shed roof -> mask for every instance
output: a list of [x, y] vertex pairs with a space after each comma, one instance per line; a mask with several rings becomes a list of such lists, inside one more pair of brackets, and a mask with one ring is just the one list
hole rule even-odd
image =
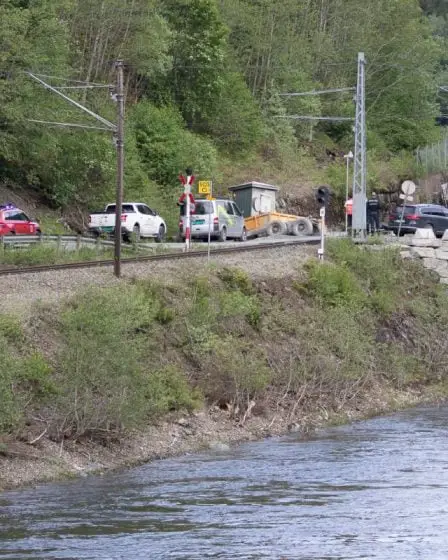
[[255, 188], [266, 190], [279, 191], [278, 187], [272, 185], [254, 181], [252, 182], [248, 182], [243, 184], [230, 187], [229, 188], [228, 190], [232, 192], [242, 190], [248, 189]]

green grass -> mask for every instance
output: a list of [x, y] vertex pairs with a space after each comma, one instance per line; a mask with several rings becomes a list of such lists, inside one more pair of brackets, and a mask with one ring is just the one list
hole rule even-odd
[[[114, 254], [113, 249], [101, 247], [82, 247], [78, 250], [71, 251], [52, 245], [38, 243], [27, 247], [17, 247], [5, 246], [3, 251], [0, 251], [0, 265], [26, 266], [59, 264], [82, 261], [93, 261], [101, 259], [112, 259]], [[131, 246], [122, 248], [123, 257], [136, 255], [135, 250]]]

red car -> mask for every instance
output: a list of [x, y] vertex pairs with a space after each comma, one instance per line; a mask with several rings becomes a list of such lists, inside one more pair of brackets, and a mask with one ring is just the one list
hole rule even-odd
[[7, 204], [5, 205], [0, 205], [0, 236], [7, 235], [27, 235], [40, 234], [41, 231], [38, 223], [31, 220], [23, 211], [11, 204]]

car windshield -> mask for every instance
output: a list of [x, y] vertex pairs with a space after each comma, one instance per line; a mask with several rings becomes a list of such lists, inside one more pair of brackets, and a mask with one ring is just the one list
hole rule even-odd
[[[197, 200], [195, 202], [195, 209], [194, 214], [197, 215], [205, 215], [212, 214], [213, 212], [213, 204], [211, 201]], [[185, 205], [182, 205], [181, 208], [180, 212], [183, 217], [185, 214]]]
[[[404, 208], [404, 214], [407, 215], [412, 214], [416, 214], [416, 207], [414, 206], [410, 206], [406, 205]], [[401, 214], [403, 211], [403, 207], [401, 206], [396, 208], [394, 213], [397, 214]]]
[[213, 211], [213, 207], [212, 202], [208, 201], [196, 201], [195, 204], [195, 211], [194, 213], [198, 215], [202, 215], [211, 214]]
[[[125, 213], [134, 213], [134, 207], [130, 204], [123, 204], [122, 207], [122, 212]], [[115, 212], [116, 204], [112, 204], [107, 206], [106, 211], [107, 214], [114, 214]]]

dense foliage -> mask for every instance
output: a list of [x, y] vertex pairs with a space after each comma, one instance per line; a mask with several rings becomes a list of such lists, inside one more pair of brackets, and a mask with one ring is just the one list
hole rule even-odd
[[[358, 51], [364, 51], [368, 62], [367, 89], [369, 144], [373, 158], [385, 160], [429, 142], [438, 135], [434, 122], [439, 110], [438, 86], [447, 74], [444, 53], [448, 31], [446, 2], [430, 0], [348, 0], [116, 0], [3, 0], [0, 7], [0, 181], [30, 186], [56, 207], [93, 206], [112, 197], [114, 178], [114, 145], [108, 133], [53, 127], [32, 123], [29, 119], [96, 124], [92, 120], [32, 80], [25, 71], [45, 74], [53, 86], [80, 86], [72, 80], [108, 84], [114, 81], [114, 61], [121, 56], [126, 62], [127, 134], [127, 193], [155, 201], [159, 208], [170, 207], [175, 194], [177, 173], [189, 162], [203, 178], [215, 176], [222, 160], [234, 162], [256, 158], [268, 160], [274, 168], [285, 169], [303, 153], [311, 134], [336, 143], [342, 150], [352, 147], [352, 125], [290, 121], [278, 118], [287, 114], [353, 116], [354, 109], [351, 94], [290, 98], [281, 97], [279, 93], [355, 85], [356, 79], [356, 59]], [[115, 109], [107, 88], [62, 90], [112, 121]]]

